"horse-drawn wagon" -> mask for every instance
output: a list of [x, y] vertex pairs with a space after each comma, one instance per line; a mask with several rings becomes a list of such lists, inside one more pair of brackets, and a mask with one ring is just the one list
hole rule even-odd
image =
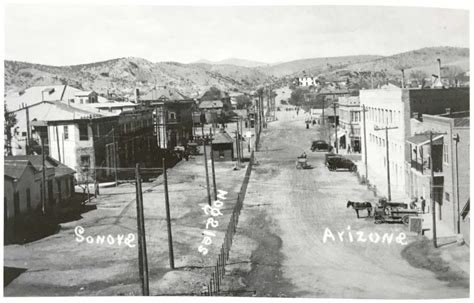
[[371, 217], [372, 210], [374, 210], [373, 216], [374, 216], [374, 224], [389, 223], [402, 223], [408, 226], [409, 222], [409, 218], [413, 216], [418, 216], [418, 210], [412, 209], [408, 209], [408, 205], [406, 203], [388, 202], [384, 199], [380, 199], [378, 204], [373, 208], [371, 202], [359, 202], [347, 201], [347, 207], [352, 207], [356, 212], [358, 219], [359, 217], [359, 211], [363, 210], [367, 210], [368, 214], [367, 217]]
[[400, 207], [396, 207], [388, 205], [384, 206], [386, 207], [380, 206], [376, 206], [374, 213], [374, 224], [389, 223], [402, 223], [406, 225], [410, 224], [409, 223], [409, 218], [413, 216], [418, 216], [418, 211], [404, 208]]

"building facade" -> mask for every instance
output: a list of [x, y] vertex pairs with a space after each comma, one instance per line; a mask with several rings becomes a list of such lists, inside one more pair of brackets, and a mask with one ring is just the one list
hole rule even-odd
[[[360, 104], [366, 108], [366, 126], [367, 158], [363, 157], [363, 162], [368, 164], [368, 178], [371, 183], [376, 185], [383, 194], [387, 195], [388, 191], [387, 176], [387, 165], [390, 172], [390, 184], [392, 195], [403, 197], [405, 193], [405, 188], [408, 181], [405, 172], [405, 161], [410, 158], [410, 151], [406, 144], [406, 139], [411, 136], [410, 118], [414, 117], [421, 120], [424, 114], [443, 114], [448, 107], [453, 111], [462, 111], [469, 110], [469, 90], [465, 88], [435, 89], [415, 89], [388, 87], [384, 89], [360, 90]], [[387, 145], [389, 150], [389, 161], [387, 161]], [[363, 137], [364, 130], [362, 125], [361, 132]], [[362, 153], [364, 154], [364, 144], [362, 144]], [[390, 127], [388, 131], [383, 130]]]
[[[469, 217], [461, 216], [462, 210], [469, 209], [470, 189], [470, 161], [469, 157], [470, 147], [470, 123], [469, 112], [460, 112], [438, 115], [423, 115], [423, 121], [417, 132], [413, 133], [407, 140], [410, 152], [410, 157], [406, 162], [406, 170], [407, 178], [406, 193], [411, 196], [420, 198], [422, 195], [429, 203], [431, 194], [431, 173], [433, 169], [434, 179], [433, 198], [436, 204], [437, 219], [448, 227], [454, 233], [458, 233], [458, 213], [459, 215], [459, 230], [465, 235], [465, 239], [469, 242]], [[429, 131], [433, 131], [432, 148], [431, 150]]]
[[344, 136], [340, 138], [341, 142], [341, 147], [356, 152], [361, 152], [361, 135], [360, 131], [361, 117], [360, 101], [358, 96], [352, 96], [350, 97], [339, 97], [339, 121], [340, 129], [344, 134]]

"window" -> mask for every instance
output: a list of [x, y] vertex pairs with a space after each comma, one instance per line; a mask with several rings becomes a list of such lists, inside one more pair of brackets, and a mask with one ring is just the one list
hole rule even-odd
[[68, 130], [68, 126], [64, 125], [66, 126], [63, 126], [64, 138], [66, 140], [68, 140], [69, 136]]
[[85, 141], [89, 140], [88, 131], [88, 125], [84, 123], [80, 124], [79, 125], [79, 131], [80, 139], [81, 141]]
[[447, 144], [443, 144], [443, 162], [447, 164], [449, 163], [448, 145]]
[[175, 120], [176, 118], [176, 113], [172, 112], [170, 112], [169, 115], [170, 120]]
[[446, 201], [450, 201], [450, 194], [447, 192], [445, 192], [445, 199]]
[[22, 132], [22, 136], [25, 137], [27, 136], [27, 132]]

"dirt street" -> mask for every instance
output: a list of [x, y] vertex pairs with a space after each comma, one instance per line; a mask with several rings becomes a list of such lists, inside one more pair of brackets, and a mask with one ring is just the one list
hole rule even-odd
[[[115, 187], [101, 189], [101, 195], [92, 201], [97, 205], [97, 209], [83, 213], [78, 220], [61, 224], [61, 229], [58, 233], [24, 245], [8, 245], [4, 247], [4, 265], [21, 273], [4, 290], [5, 296], [54, 296], [141, 295], [138, 271], [136, 230], [137, 226], [136, 217], [135, 186], [132, 182]], [[219, 226], [211, 230], [217, 234], [208, 247], [209, 251], [207, 255], [203, 255], [197, 250], [201, 243], [207, 220], [210, 216], [205, 214], [201, 208], [207, 204], [207, 196], [203, 156], [199, 155], [181, 163], [169, 170], [169, 192], [175, 263], [175, 270], [170, 270], [169, 263], [163, 181], [161, 176], [153, 182], [143, 183], [144, 207], [151, 295], [200, 295], [210, 276], [211, 266], [215, 264], [225, 231], [245, 173], [245, 169], [234, 171], [232, 162], [215, 162], [217, 187], [228, 192], [227, 199], [221, 209], [222, 216], [218, 217]], [[111, 236], [115, 238], [115, 244], [79, 241], [74, 231], [79, 225], [84, 229], [84, 237]], [[133, 247], [117, 243], [117, 235], [128, 237], [129, 233], [134, 235]]]
[[[261, 149], [255, 154], [259, 164], [252, 173], [232, 253], [227, 284], [232, 294], [237, 295], [349, 298], [446, 298], [465, 297], [469, 296], [468, 277], [462, 275], [457, 277], [468, 283], [450, 284], [437, 278], [434, 272], [410, 265], [402, 256], [402, 252], [407, 246], [394, 241], [400, 232], [407, 232], [407, 228], [400, 224], [373, 224], [373, 218], [357, 218], [354, 210], [346, 207], [347, 201], [369, 201], [375, 204], [376, 198], [363, 185], [359, 185], [355, 175], [346, 171], [331, 172], [323, 165], [324, 153], [309, 151], [311, 140], [319, 139], [314, 126], [307, 130], [302, 113], [282, 111], [278, 113], [279, 121], [270, 123], [268, 128], [263, 132]], [[347, 233], [349, 225], [354, 235], [358, 231], [363, 231], [366, 238], [372, 231], [381, 235], [394, 233], [392, 244], [382, 243], [350, 241]], [[295, 170], [296, 157], [304, 151], [308, 156], [308, 161], [315, 169]], [[326, 227], [335, 235], [335, 242], [331, 238], [324, 243], [323, 238]], [[345, 231], [342, 243], [336, 233]], [[420, 239], [409, 235], [407, 243]], [[361, 210], [361, 217], [366, 216], [366, 212]]]

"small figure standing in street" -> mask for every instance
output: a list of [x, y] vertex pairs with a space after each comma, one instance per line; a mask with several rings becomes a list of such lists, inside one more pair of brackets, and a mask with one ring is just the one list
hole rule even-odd
[[420, 198], [421, 202], [421, 207], [423, 215], [425, 212], [426, 203], [425, 199], [421, 196]]

